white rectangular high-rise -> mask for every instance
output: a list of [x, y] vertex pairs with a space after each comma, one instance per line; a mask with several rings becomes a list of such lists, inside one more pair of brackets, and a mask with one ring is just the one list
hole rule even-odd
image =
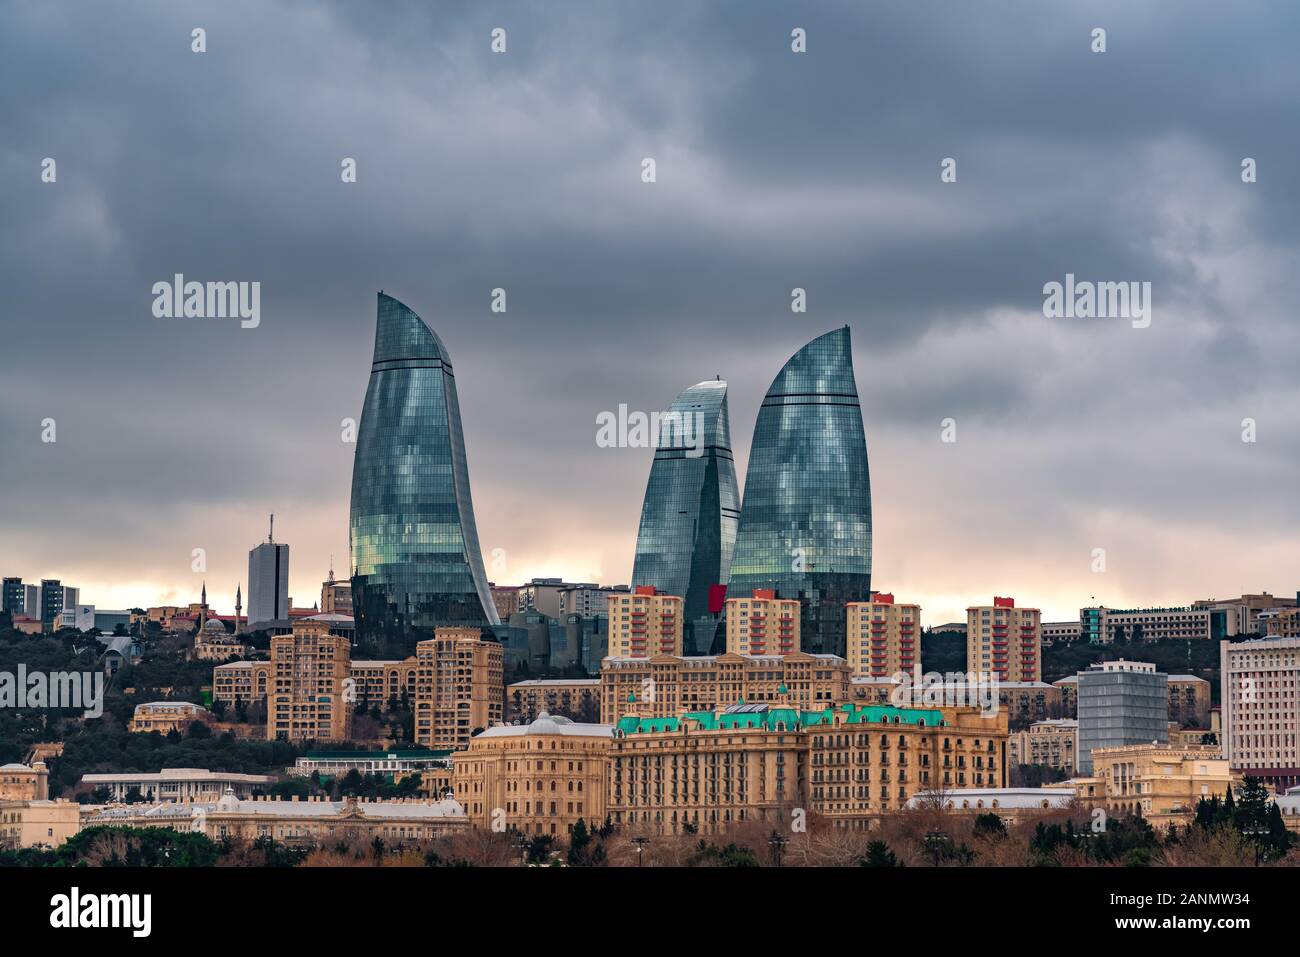
[[254, 627], [260, 622], [289, 618], [288, 576], [289, 560], [289, 546], [268, 541], [255, 546], [249, 553], [247, 621], [250, 627]]

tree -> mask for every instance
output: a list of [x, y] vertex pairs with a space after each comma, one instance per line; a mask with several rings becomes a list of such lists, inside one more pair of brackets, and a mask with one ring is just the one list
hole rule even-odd
[[1004, 837], [1007, 833], [1006, 827], [1000, 816], [995, 813], [989, 812], [978, 815], [974, 820], [972, 830], [974, 835], [978, 837]]
[[896, 856], [885, 842], [880, 840], [873, 840], [868, 844], [864, 855], [858, 865], [862, 867], [902, 867]]

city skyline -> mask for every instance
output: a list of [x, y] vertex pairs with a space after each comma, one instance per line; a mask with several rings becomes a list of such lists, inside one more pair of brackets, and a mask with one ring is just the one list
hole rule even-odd
[[[62, 579], [99, 607], [195, 601], [205, 579], [213, 606], [228, 610], [269, 511], [293, 553], [289, 593], [309, 607], [330, 566], [345, 566], [351, 452], [340, 422], [361, 417], [372, 295], [382, 288], [413, 304], [453, 347], [487, 577], [630, 583], [638, 513], [653, 450], [597, 448], [594, 417], [613, 408], [658, 409], [687, 382], [727, 379], [737, 475], [742, 484], [762, 392], [782, 360], [815, 336], [848, 323], [873, 470], [873, 586], [921, 605], [926, 624], [963, 619], [964, 607], [1007, 593], [1061, 621], [1085, 605], [1169, 605], [1258, 591], [1289, 595], [1291, 478], [1300, 460], [1296, 341], [1289, 334], [1300, 193], [1288, 167], [1300, 134], [1291, 121], [1297, 67], [1285, 40], [1297, 11], [1225, 19], [1194, 3], [1170, 18], [1115, 2], [1077, 11], [1024, 8], [993, 31], [979, 10], [952, 9], [942, 30], [907, 4], [801, 12], [810, 53], [790, 54], [790, 12], [722, 5], [706, 10], [429, 10], [398, 3], [382, 29], [346, 5], [201, 12], [211, 43], [202, 57], [188, 49], [194, 13], [127, 3], [113, 9], [21, 8], [6, 12], [0, 50], [10, 69], [9, 149], [1, 155], [7, 368], [0, 378], [0, 552], [6, 574]], [[156, 318], [152, 286], [179, 273], [200, 281], [261, 282], [260, 324]], [[1044, 316], [1043, 286], [1071, 278], [1152, 283], [1151, 325]], [[499, 17], [510, 29], [511, 53], [495, 58], [486, 40]], [[1103, 19], [1113, 41], [1104, 56], [1089, 51], [1088, 32]], [[1202, 63], [1210, 55], [1235, 82], [1231, 97]], [[43, 158], [58, 160], [58, 182], [40, 181]], [[343, 158], [356, 159], [357, 182], [339, 181]], [[807, 313], [790, 311], [792, 289], [806, 289]], [[657, 159], [657, 182], [641, 182], [643, 158]], [[1258, 181], [1242, 182], [1242, 159], [1258, 160]], [[191, 570], [193, 548], [207, 549], [207, 571]], [[57, 443], [41, 442], [43, 420], [57, 422]], [[508, 294], [507, 312], [491, 311], [496, 288]], [[955, 182], [939, 178], [947, 157], [957, 160]], [[951, 417], [957, 442], [940, 440]]]

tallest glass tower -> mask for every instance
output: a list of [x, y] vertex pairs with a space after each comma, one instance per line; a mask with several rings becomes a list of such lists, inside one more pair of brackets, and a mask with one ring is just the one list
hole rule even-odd
[[353, 598], [358, 643], [402, 650], [440, 625], [495, 625], [500, 623], [488, 589], [475, 523], [455, 380], [450, 356], [438, 336], [408, 306], [380, 292], [373, 362], [358, 433], [351, 494], [350, 535]]
[[738, 533], [727, 592], [729, 598], [751, 596], [754, 589], [774, 589], [779, 597], [801, 599], [801, 650], [846, 656], [846, 602], [869, 600], [872, 564], [870, 487], [865, 436], [852, 365], [850, 334], [847, 326], [815, 338], [791, 357], [770, 385], [760, 408], [751, 446]]

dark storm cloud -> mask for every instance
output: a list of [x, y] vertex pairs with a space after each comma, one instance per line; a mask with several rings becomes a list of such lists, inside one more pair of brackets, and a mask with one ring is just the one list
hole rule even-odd
[[[350, 452], [339, 432], [364, 395], [377, 288], [403, 298], [439, 331], [455, 359], [483, 543], [518, 555], [520, 575], [585, 551], [607, 581], [626, 578], [648, 456], [594, 447], [594, 415], [603, 409], [663, 407], [681, 388], [719, 373], [730, 380], [737, 461], [743, 464], [757, 404], [780, 364], [808, 338], [849, 322], [873, 465], [880, 577], [915, 568], [915, 586], [947, 593], [986, 582], [954, 577], [966, 536], [1002, 524], [1006, 554], [1077, 552], [1097, 515], [1180, 525], [1183, 534], [1245, 535], [1266, 555], [1287, 514], [1298, 443], [1292, 303], [1296, 302], [1298, 73], [1291, 43], [1300, 15], [1287, 4], [834, 3], [608, 4], [139, 3], [10, 5], [0, 15], [0, 279], [5, 284], [0, 477], [6, 488], [0, 550], [16, 572], [51, 575], [110, 547], [134, 577], [189, 586], [171, 567], [192, 540], [212, 541], [232, 580], [273, 507], [313, 565], [295, 558], [295, 592], [310, 592], [324, 553], [345, 554]], [[1043, 319], [1041, 287], [1070, 271], [1085, 279], [1151, 281], [1156, 302], [1152, 328]], [[150, 286], [179, 272], [192, 279], [261, 281], [262, 326], [153, 318]], [[1216, 573], [1250, 561], [1231, 554], [1186, 588], [1210, 588]], [[1168, 579], [1135, 575], [1112, 586], [1131, 596]], [[1241, 157], [1259, 159], [1260, 183], [1240, 183]], [[958, 445], [939, 445], [939, 420], [958, 420]], [[1239, 442], [1241, 419], [1259, 419], [1260, 444]], [[488, 292], [507, 288], [509, 313], [489, 314]], [[808, 289], [809, 314], [790, 314], [793, 286]], [[809, 53], [789, 52], [791, 27], [807, 28]], [[56, 418], [60, 442], [42, 447], [39, 422]], [[359, 183], [339, 182], [342, 157], [358, 159]], [[941, 184], [938, 162], [958, 158], [958, 183]], [[490, 53], [489, 31], [507, 28], [509, 53]], [[58, 184], [38, 181], [44, 156], [58, 159]], [[638, 181], [643, 156], [658, 160], [657, 184]], [[1094, 26], [1108, 29], [1108, 53], [1088, 51]], [[190, 52], [192, 27], [208, 30], [208, 53]], [[1006, 571], [1031, 581], [1038, 564]], [[1252, 587], [1292, 587], [1270, 576]]]

